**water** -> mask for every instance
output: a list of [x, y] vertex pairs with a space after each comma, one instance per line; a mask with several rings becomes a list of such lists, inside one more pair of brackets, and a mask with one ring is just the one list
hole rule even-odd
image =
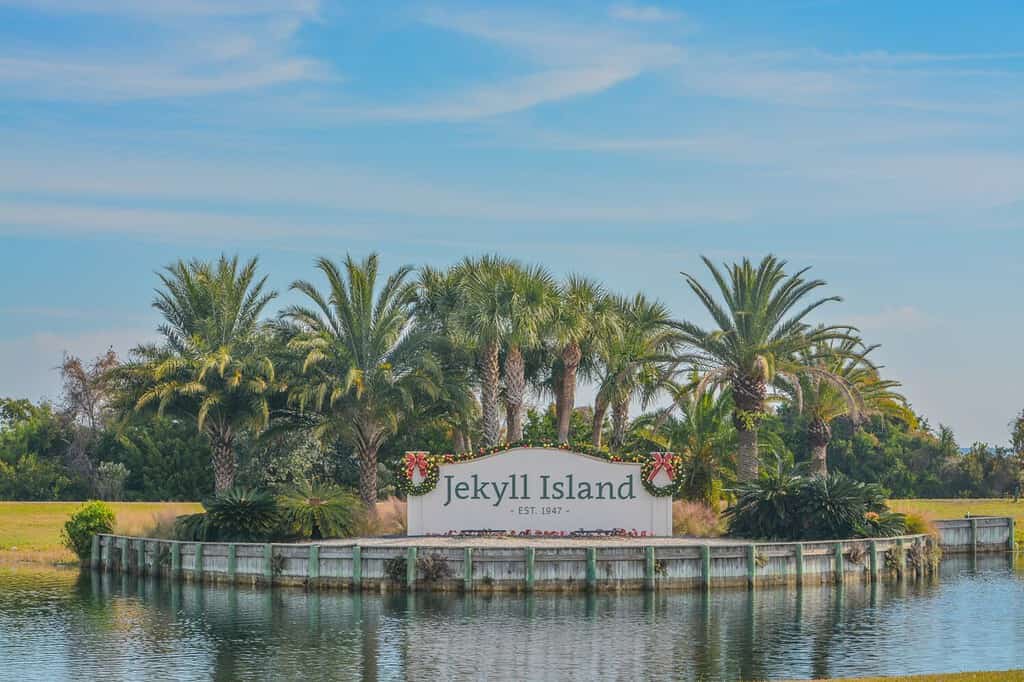
[[1024, 575], [1014, 573], [1005, 557], [944, 561], [939, 579], [923, 584], [776, 589], [646, 594], [460, 596], [433, 594], [358, 594], [182, 585], [134, 577], [0, 569], [0, 680], [129, 679], [192, 680], [215, 679], [385, 679], [618, 679], [781, 679], [1006, 669], [1024, 666]]

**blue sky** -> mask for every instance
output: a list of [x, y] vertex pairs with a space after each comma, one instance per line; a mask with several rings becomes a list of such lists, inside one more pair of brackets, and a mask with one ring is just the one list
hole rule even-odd
[[259, 256], [276, 288], [312, 274], [312, 258], [379, 251], [386, 265], [451, 263], [465, 255], [494, 251], [545, 264], [558, 274], [583, 271], [624, 292], [643, 290], [666, 301], [679, 316], [705, 319], [678, 272], [701, 271], [700, 254], [719, 261], [773, 252], [829, 281], [829, 291], [845, 298], [820, 319], [857, 323], [919, 412], [954, 427], [962, 443], [1008, 441], [1008, 423], [1024, 405], [1024, 364], [1019, 361], [1024, 236], [1024, 9], [1018, 3], [781, 1], [661, 3], [340, 3], [264, 0], [0, 0], [0, 395], [55, 396], [61, 351], [94, 356], [110, 345], [122, 352], [153, 335], [153, 271], [179, 257], [212, 257], [223, 251]]

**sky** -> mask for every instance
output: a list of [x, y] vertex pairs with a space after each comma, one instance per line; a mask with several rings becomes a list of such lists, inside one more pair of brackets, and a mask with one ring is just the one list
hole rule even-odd
[[709, 322], [680, 272], [708, 279], [700, 255], [722, 262], [773, 253], [829, 282], [825, 292], [845, 299], [822, 310], [817, 321], [855, 323], [918, 412], [954, 428], [961, 442], [1008, 443], [1010, 420], [1024, 408], [1021, 299], [1024, 287], [1024, 7], [1019, 2], [723, 1], [649, 4], [581, 2], [389, 3], [254, 0], [0, 0], [0, 395], [56, 398], [62, 352], [90, 357], [155, 338], [154, 272], [179, 258], [256, 255], [285, 304], [292, 280], [315, 277], [313, 258], [380, 253], [384, 267], [451, 264], [467, 255], [495, 252], [544, 265], [557, 274], [589, 274], [621, 293], [643, 291], [666, 302], [678, 317]]

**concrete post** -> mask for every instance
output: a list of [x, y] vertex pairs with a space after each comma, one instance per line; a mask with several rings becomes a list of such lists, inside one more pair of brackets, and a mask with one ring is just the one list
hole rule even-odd
[[709, 590], [711, 585], [712, 576], [711, 567], [710, 545], [701, 545], [702, 579], [704, 590]]
[[871, 583], [878, 582], [878, 558], [877, 543], [875, 540], [871, 540], [869, 544], [870, 575]]
[[227, 572], [229, 579], [232, 583], [235, 582], [237, 571], [237, 546], [233, 543], [229, 543], [227, 550]]
[[129, 573], [131, 568], [129, 564], [128, 557], [129, 541], [127, 537], [122, 537], [120, 540], [120, 569], [122, 573]]
[[200, 542], [195, 544], [195, 549], [193, 569], [193, 574], [198, 581], [201, 582], [203, 575], [204, 553], [204, 544]]
[[146, 572], [147, 567], [146, 564], [146, 553], [147, 543], [145, 539], [139, 539], [137, 542], [137, 571], [140, 576], [143, 576]]
[[596, 557], [597, 551], [596, 547], [588, 547], [586, 550], [586, 584], [588, 589], [592, 590], [596, 589], [597, 574], [596, 565]]
[[525, 561], [526, 565], [525, 570], [525, 586], [527, 591], [533, 591], [534, 587], [535, 575], [534, 571], [535, 567], [535, 548], [531, 547], [527, 547], [525, 550]]
[[100, 564], [100, 540], [99, 535], [93, 535], [91, 540], [90, 561], [90, 565], [93, 570], [97, 569]]
[[309, 546], [309, 552], [307, 564], [307, 576], [311, 581], [319, 579], [320, 571], [320, 545], [314, 544]]
[[796, 572], [796, 582], [798, 587], [803, 585], [804, 579], [804, 548], [803, 543], [796, 543], [795, 550]]
[[473, 548], [469, 547], [464, 549], [463, 570], [464, 591], [471, 592], [473, 588]]
[[754, 589], [756, 581], [756, 571], [757, 567], [756, 562], [756, 545], [751, 544], [747, 546], [747, 581], [749, 589]]
[[973, 518], [969, 519], [970, 525], [970, 534], [971, 552], [972, 554], [976, 553], [977, 549], [977, 519]]
[[406, 582], [408, 589], [413, 590], [415, 589], [415, 585], [417, 573], [417, 559], [418, 549], [415, 547], [409, 547], [407, 550], [407, 571]]
[[355, 544], [352, 548], [352, 576], [353, 588], [357, 590], [361, 590], [362, 578], [362, 569], [361, 546]]
[[272, 546], [269, 542], [263, 545], [263, 576], [268, 582], [272, 582], [273, 578], [273, 551]]
[[841, 542], [837, 542], [834, 546], [834, 567], [835, 577], [837, 584], [842, 585], [844, 582], [844, 575], [845, 571], [844, 567], [843, 546]]
[[645, 589], [652, 592], [655, 588], [656, 572], [655, 548], [651, 546], [645, 546]]
[[171, 576], [176, 580], [180, 577], [181, 569], [181, 546], [179, 542], [176, 541], [171, 543]]

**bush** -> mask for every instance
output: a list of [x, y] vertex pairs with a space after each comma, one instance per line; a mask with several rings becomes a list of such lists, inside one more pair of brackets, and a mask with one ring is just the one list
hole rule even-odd
[[677, 500], [673, 504], [673, 534], [697, 537], [716, 537], [724, 534], [724, 522], [712, 508], [701, 502]]
[[393, 496], [376, 503], [376, 515], [364, 514], [360, 523], [355, 531], [356, 535], [366, 537], [395, 535], [396, 536], [404, 536], [407, 532], [407, 501]]
[[122, 500], [124, 491], [125, 483], [129, 475], [129, 471], [123, 463], [106, 461], [100, 463], [96, 469], [96, 481], [95, 486], [97, 495], [104, 500]]
[[357, 496], [335, 485], [312, 482], [306, 482], [285, 491], [277, 500], [283, 516], [287, 532], [306, 538], [316, 539], [351, 536], [355, 534], [361, 524], [363, 513], [363, 504]]
[[15, 462], [9, 463], [0, 460], [0, 499], [13, 500], [52, 500], [61, 499], [75, 484], [65, 468], [55, 462], [43, 459], [34, 453], [29, 453], [20, 456]]
[[61, 533], [61, 539], [63, 544], [77, 555], [83, 563], [88, 562], [91, 558], [92, 537], [97, 534], [110, 533], [114, 530], [115, 516], [111, 507], [103, 502], [97, 501], [92, 501], [87, 503], [74, 512], [64, 526]]
[[800, 467], [789, 467], [779, 462], [775, 468], [766, 468], [759, 480], [740, 486], [736, 503], [726, 511], [730, 524], [730, 535], [756, 539], [799, 540], [817, 540], [900, 535], [906, 531], [905, 516], [889, 510], [885, 503], [884, 490], [876, 484], [866, 484], [855, 481], [837, 472], [826, 477], [805, 476]]
[[202, 504], [206, 512], [178, 517], [175, 523], [175, 532], [180, 540], [199, 541], [210, 540], [244, 542], [262, 542], [271, 539], [280, 528], [281, 516], [276, 500], [268, 492], [242, 488], [233, 488]]
[[938, 532], [931, 518], [926, 514], [918, 512], [912, 512], [905, 515], [906, 534], [927, 534], [937, 536]]

